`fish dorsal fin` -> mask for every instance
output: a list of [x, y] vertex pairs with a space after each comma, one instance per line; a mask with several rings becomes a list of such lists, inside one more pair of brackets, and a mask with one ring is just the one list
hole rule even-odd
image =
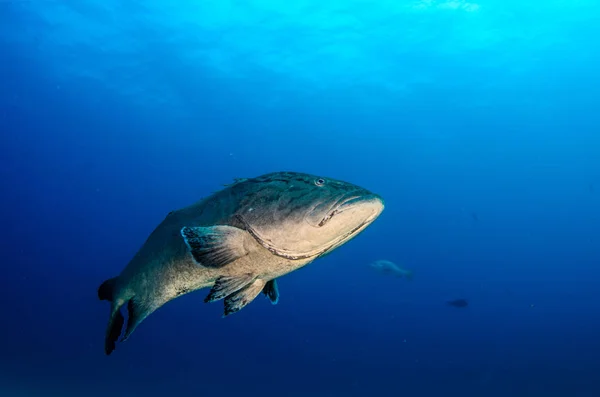
[[272, 280], [268, 281], [262, 291], [270, 301], [273, 305], [277, 304], [279, 300], [279, 291], [277, 282], [276, 278]]
[[182, 227], [181, 234], [192, 256], [197, 263], [205, 267], [211, 267], [216, 268], [224, 266], [248, 254], [247, 244], [244, 244], [245, 239], [253, 239], [246, 231], [231, 226], [217, 225], [218, 226], [200, 227]]
[[223, 186], [227, 187], [232, 186], [239, 183], [244, 182], [248, 180], [248, 178], [234, 178], [234, 181], [231, 183], [227, 184], [223, 184]]

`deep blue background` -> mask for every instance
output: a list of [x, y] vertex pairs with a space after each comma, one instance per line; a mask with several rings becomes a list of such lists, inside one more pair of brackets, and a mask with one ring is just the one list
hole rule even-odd
[[[382, 1], [282, 2], [218, 1], [0, 1], [0, 241], [1, 253], [0, 395], [85, 396], [175, 395], [390, 396], [600, 396], [600, 297], [600, 214], [599, 7], [591, 1], [548, 2]], [[235, 179], [279, 170], [301, 171], [348, 180], [382, 194], [388, 206], [380, 218], [358, 238], [310, 266], [280, 279], [281, 302], [274, 307], [262, 298], [228, 319], [221, 319], [222, 304], [203, 304], [204, 292], [186, 295], [156, 312], [111, 357], [104, 357], [102, 345], [109, 307], [95, 297], [99, 282], [118, 273], [168, 211], [190, 204]], [[412, 281], [389, 278], [369, 270], [367, 263], [386, 258], [416, 271]], [[445, 305], [446, 299], [469, 298], [470, 306], [462, 311]]]

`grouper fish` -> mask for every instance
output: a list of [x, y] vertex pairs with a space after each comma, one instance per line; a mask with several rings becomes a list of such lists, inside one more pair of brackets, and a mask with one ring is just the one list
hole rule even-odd
[[256, 298], [261, 292], [275, 305], [280, 298], [276, 279], [302, 267], [349, 241], [374, 221], [385, 208], [381, 197], [363, 188], [340, 180], [293, 172], [276, 172], [249, 179], [238, 179], [223, 189], [189, 206], [169, 213], [150, 235], [128, 264], [118, 276], [104, 281], [98, 289], [98, 298], [111, 303], [110, 315], [105, 335], [105, 354], [112, 354], [126, 322], [120, 308], [126, 307], [128, 317], [122, 342], [128, 339], [139, 324], [148, 316], [166, 303], [184, 294], [204, 288], [211, 288], [204, 302], [224, 301], [224, 317], [239, 311]]

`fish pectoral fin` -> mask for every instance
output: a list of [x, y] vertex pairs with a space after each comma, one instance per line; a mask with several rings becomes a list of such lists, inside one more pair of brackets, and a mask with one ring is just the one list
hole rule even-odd
[[266, 283], [261, 279], [257, 279], [242, 289], [226, 297], [224, 303], [224, 317], [225, 317], [242, 309], [256, 298], [264, 288]]
[[236, 227], [221, 225], [216, 226], [202, 227], [183, 227], [180, 232], [195, 261], [199, 264], [206, 267], [222, 267], [248, 254], [245, 242], [247, 238], [251, 238], [247, 232]]
[[215, 282], [209, 293], [204, 300], [204, 302], [208, 303], [223, 299], [236, 292], [246, 287], [254, 282], [256, 278], [252, 273], [248, 273], [236, 276], [220, 276]]
[[277, 282], [276, 278], [272, 280], [268, 281], [265, 285], [262, 291], [265, 296], [270, 300], [273, 305], [277, 304], [279, 300], [279, 291]]

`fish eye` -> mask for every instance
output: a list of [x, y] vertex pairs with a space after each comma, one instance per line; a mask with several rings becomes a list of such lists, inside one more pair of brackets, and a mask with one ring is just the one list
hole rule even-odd
[[319, 178], [314, 181], [314, 182], [316, 186], [320, 186], [319, 187], [324, 185], [325, 184], [325, 180], [323, 178]]

